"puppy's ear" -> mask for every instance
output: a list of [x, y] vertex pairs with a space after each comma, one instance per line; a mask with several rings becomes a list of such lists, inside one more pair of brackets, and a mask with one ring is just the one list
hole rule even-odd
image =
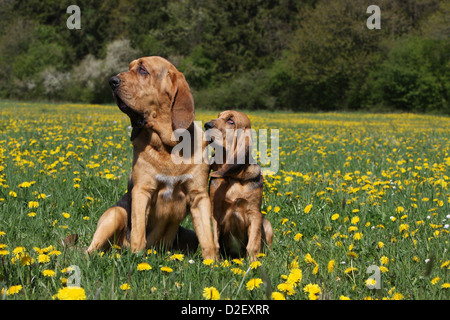
[[250, 162], [252, 141], [252, 134], [251, 129], [236, 129], [235, 132], [235, 137], [233, 140], [232, 146], [226, 146], [226, 149], [233, 148], [231, 149], [235, 151], [226, 157], [226, 163], [221, 166], [219, 170], [210, 173], [210, 177], [224, 177], [235, 176], [237, 175], [248, 166]]
[[171, 72], [169, 76], [172, 82], [172, 97], [171, 108], [172, 128], [173, 130], [180, 129], [187, 129], [191, 124], [194, 120], [194, 101], [187, 82], [183, 74], [177, 71], [175, 72]]

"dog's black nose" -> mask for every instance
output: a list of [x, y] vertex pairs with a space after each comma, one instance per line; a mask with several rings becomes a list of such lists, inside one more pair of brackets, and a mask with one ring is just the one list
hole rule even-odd
[[114, 89], [118, 87], [121, 83], [121, 81], [119, 77], [118, 76], [114, 76], [109, 79], [109, 83], [112, 89]]
[[205, 122], [204, 127], [206, 130], [214, 128], [214, 125], [211, 121], [206, 123]]

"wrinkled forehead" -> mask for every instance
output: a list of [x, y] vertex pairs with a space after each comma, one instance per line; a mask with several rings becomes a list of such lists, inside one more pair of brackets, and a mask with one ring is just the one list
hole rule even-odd
[[250, 128], [250, 121], [246, 114], [243, 113], [238, 111], [230, 110], [226, 110], [219, 114], [218, 118], [226, 120], [231, 117], [238, 126], [244, 128]]
[[226, 111], [222, 111], [224, 112], [219, 113], [218, 118], [221, 119], [226, 119], [230, 117], [231, 116], [233, 116], [233, 112], [228, 110]]
[[166, 60], [160, 57], [141, 57], [143, 58], [136, 59], [132, 61], [129, 65], [129, 70], [135, 69], [136, 68], [141, 65], [146, 69], [150, 69], [156, 71], [168, 70], [172, 68], [173, 67], [174, 68], [172, 64]]

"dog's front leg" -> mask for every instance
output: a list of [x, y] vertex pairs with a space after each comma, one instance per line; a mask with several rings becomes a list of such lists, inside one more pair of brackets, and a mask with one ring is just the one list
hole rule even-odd
[[246, 249], [251, 261], [256, 261], [256, 255], [260, 253], [261, 249], [261, 237], [262, 219], [262, 214], [256, 211], [252, 211], [246, 213], [250, 218], [250, 225], [248, 229], [248, 243]]
[[197, 235], [198, 240], [202, 251], [202, 255], [204, 259], [217, 259], [218, 248], [216, 248], [211, 225], [211, 205], [209, 197], [207, 193], [200, 193], [193, 197], [190, 208], [192, 219], [194, 229]]
[[130, 236], [131, 252], [137, 252], [145, 249], [146, 245], [146, 228], [148, 220], [148, 216], [150, 211], [151, 195], [149, 191], [142, 187], [134, 185], [132, 192], [132, 199], [131, 222], [131, 232]]

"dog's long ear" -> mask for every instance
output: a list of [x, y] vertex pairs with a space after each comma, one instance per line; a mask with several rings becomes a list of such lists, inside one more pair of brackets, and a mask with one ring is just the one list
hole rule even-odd
[[252, 141], [252, 133], [251, 129], [237, 129], [235, 132], [235, 137], [233, 140], [232, 146], [225, 146], [228, 151], [230, 147], [234, 149], [234, 152], [226, 157], [226, 162], [221, 166], [219, 170], [210, 173], [210, 177], [224, 177], [235, 176], [237, 175], [248, 166], [250, 162]]
[[194, 120], [195, 115], [194, 112], [194, 101], [188, 84], [183, 74], [177, 71], [175, 72], [171, 72], [169, 76], [170, 76], [172, 83], [172, 97], [171, 108], [172, 128], [173, 130], [180, 129], [187, 129], [191, 124]]

